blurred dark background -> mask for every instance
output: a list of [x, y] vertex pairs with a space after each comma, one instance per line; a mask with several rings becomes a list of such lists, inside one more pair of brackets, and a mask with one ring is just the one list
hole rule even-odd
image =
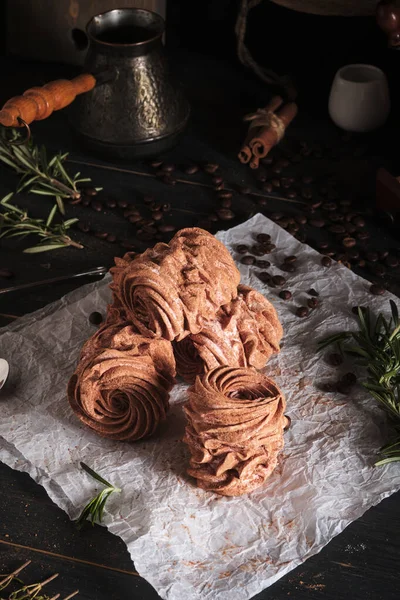
[[[326, 99], [334, 73], [343, 64], [354, 62], [367, 62], [381, 67], [388, 76], [392, 93], [396, 98], [400, 55], [398, 51], [388, 49], [386, 37], [377, 26], [374, 15], [355, 17], [331, 16], [318, 16], [284, 8], [268, 0], [264, 0], [250, 12], [247, 26], [246, 43], [255, 60], [261, 65], [272, 69], [279, 75], [289, 74], [293, 79], [299, 92], [298, 101], [300, 105], [305, 101], [317, 111], [321, 108], [320, 99]], [[234, 29], [240, 3], [239, 0], [167, 0], [166, 9], [164, 0], [158, 0], [164, 7], [167, 25], [166, 46], [170, 52], [188, 52], [226, 61], [240, 70], [246, 70], [238, 61]], [[65, 35], [71, 36], [71, 20], [81, 20], [75, 29], [84, 32], [83, 14], [99, 5], [100, 13], [104, 6], [114, 8], [118, 3], [61, 0], [55, 4], [52, 0], [33, 0], [29, 3], [23, 0], [11, 0], [0, 3], [0, 22], [3, 30], [0, 39], [0, 53], [18, 55], [18, 48], [23, 48], [23, 58], [29, 57], [29, 43], [32, 48], [32, 59], [41, 48], [43, 57], [48, 53], [49, 60], [57, 59], [57, 42], [61, 43], [64, 33], [54, 33], [54, 41], [46, 48], [46, 31], [56, 31], [57, 27], [68, 26], [69, 30]], [[11, 22], [11, 31], [7, 32], [7, 21]], [[250, 71], [246, 76], [256, 78]], [[157, 5], [157, 0], [153, 0], [153, 6]], [[38, 12], [34, 14], [35, 4]]]

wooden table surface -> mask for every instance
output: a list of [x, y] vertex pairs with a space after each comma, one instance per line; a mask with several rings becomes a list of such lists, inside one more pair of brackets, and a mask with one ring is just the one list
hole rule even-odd
[[[81, 600], [151, 600], [159, 597], [153, 588], [136, 573], [124, 543], [101, 526], [87, 527], [81, 532], [29, 476], [0, 463], [0, 573], [11, 571], [28, 559], [32, 562], [23, 575], [26, 582], [40, 581], [57, 572], [59, 579], [49, 585], [49, 593], [61, 592], [61, 598], [78, 588]], [[260, 600], [282, 600], [286, 598], [374, 600], [399, 600], [400, 582], [398, 577], [400, 542], [398, 492], [370, 510], [329, 543], [322, 551], [256, 597]], [[265, 104], [266, 91], [250, 75], [239, 68], [198, 57], [181, 58], [175, 63], [193, 107], [191, 124], [178, 147], [170, 151], [164, 159], [177, 164], [209, 161], [219, 163], [222, 175], [229, 184], [249, 185], [255, 193], [263, 193], [253, 172], [238, 163], [235, 155], [244, 133], [240, 119], [245, 112]], [[397, 164], [391, 127], [371, 136], [349, 139], [334, 128], [323, 109], [319, 115], [309, 113], [304, 99], [299, 115], [282, 146], [295, 155], [304, 141], [314, 150], [311, 155], [291, 164], [283, 175], [294, 176], [300, 181], [302, 174], [312, 174], [319, 185], [335, 176], [340, 197], [352, 197], [359, 211], [372, 213], [367, 217], [374, 248], [397, 252], [399, 245], [397, 233], [387, 229], [373, 213], [376, 169], [380, 166], [391, 168]], [[144, 194], [152, 194], [163, 203], [172, 203], [171, 220], [177, 227], [196, 225], [203, 215], [215, 211], [215, 194], [211, 188], [181, 184], [169, 187], [152, 177], [107, 171], [91, 167], [79, 167], [81, 171], [104, 189], [98, 199], [123, 198], [140, 205]], [[76, 230], [73, 235], [85, 244], [85, 250], [64, 249], [40, 255], [22, 255], [20, 245], [4, 243], [0, 246], [0, 266], [14, 271], [13, 280], [0, 280], [0, 286], [29, 282], [104, 264], [110, 268], [114, 256], [122, 256], [125, 249]], [[74, 70], [55, 66], [29, 64], [7, 59], [1, 65], [5, 83], [1, 91], [1, 102], [32, 85], [41, 84], [60, 75], [73, 76]], [[23, 293], [0, 296], [0, 314], [20, 316], [36, 310], [87, 281], [34, 288]], [[76, 144], [65, 112], [55, 114], [47, 121], [35, 124], [33, 130], [36, 141], [45, 144], [51, 150], [68, 149], [73, 159], [102, 162], [87, 154]], [[233, 200], [234, 220], [216, 223], [214, 231], [238, 224], [256, 212], [297, 214], [301, 207], [283, 200], [269, 199], [260, 205], [260, 197], [235, 194]], [[111, 230], [120, 239], [135, 239], [134, 227], [123, 218], [121, 212], [105, 210], [96, 212], [87, 207], [67, 206], [68, 216], [77, 216], [95, 228]], [[39, 197], [25, 195], [18, 201], [36, 214], [45, 215], [51, 204]], [[16, 187], [16, 176], [0, 165], [0, 197]], [[387, 274], [384, 284], [397, 294], [400, 279], [398, 269]], [[306, 226], [307, 242], [315, 246], [322, 238], [322, 231]], [[114, 164], [149, 174], [154, 173], [149, 164]], [[374, 274], [354, 265], [354, 270], [372, 281]], [[210, 179], [203, 173], [193, 179], [210, 187]], [[13, 317], [2, 316], [0, 322], [4, 327]], [[142, 251], [147, 243], [133, 240]]]

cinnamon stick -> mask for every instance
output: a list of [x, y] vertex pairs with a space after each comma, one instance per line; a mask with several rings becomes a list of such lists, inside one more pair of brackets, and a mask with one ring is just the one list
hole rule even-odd
[[[257, 123], [258, 114], [257, 112], [252, 115], [250, 115], [244, 120], [248, 120], [255, 125], [250, 124], [248, 132], [243, 145], [238, 154], [238, 158], [242, 164], [246, 164], [251, 161], [253, 153], [250, 145], [253, 139], [260, 133], [262, 128]], [[265, 114], [276, 110], [283, 104], [283, 99], [279, 96], [274, 96], [263, 110], [262, 108], [259, 114]], [[257, 160], [254, 166], [250, 163], [251, 168], [258, 168], [258, 162]]]
[[283, 106], [276, 114], [277, 120], [271, 120], [269, 127], [262, 127], [253, 138], [250, 143], [250, 148], [255, 157], [263, 158], [267, 155], [274, 145], [278, 143], [283, 136], [285, 131], [297, 114], [298, 110], [297, 105], [292, 102]]

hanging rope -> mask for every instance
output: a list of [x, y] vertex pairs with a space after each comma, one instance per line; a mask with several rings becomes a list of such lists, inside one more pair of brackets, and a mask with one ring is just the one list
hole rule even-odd
[[252, 56], [245, 43], [248, 15], [251, 10], [262, 2], [262, 0], [241, 0], [238, 14], [235, 26], [235, 32], [237, 40], [237, 52], [239, 60], [243, 65], [251, 69], [261, 80], [270, 85], [274, 85], [283, 89], [288, 100], [293, 100], [296, 96], [296, 92], [292, 84], [287, 77], [279, 77], [273, 70], [260, 66]]

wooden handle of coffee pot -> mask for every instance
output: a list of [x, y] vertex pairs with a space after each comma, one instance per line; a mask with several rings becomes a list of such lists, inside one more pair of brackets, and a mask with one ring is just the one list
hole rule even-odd
[[42, 120], [51, 115], [53, 111], [62, 109], [72, 103], [78, 95], [92, 90], [96, 84], [96, 79], [90, 74], [82, 74], [71, 80], [56, 80], [48, 83], [41, 87], [34, 87], [24, 92], [22, 96], [16, 96], [7, 101], [0, 112], [0, 124], [5, 126], [14, 127], [19, 127], [23, 124], [18, 119], [22, 119], [25, 123], [29, 124], [36, 120]]

